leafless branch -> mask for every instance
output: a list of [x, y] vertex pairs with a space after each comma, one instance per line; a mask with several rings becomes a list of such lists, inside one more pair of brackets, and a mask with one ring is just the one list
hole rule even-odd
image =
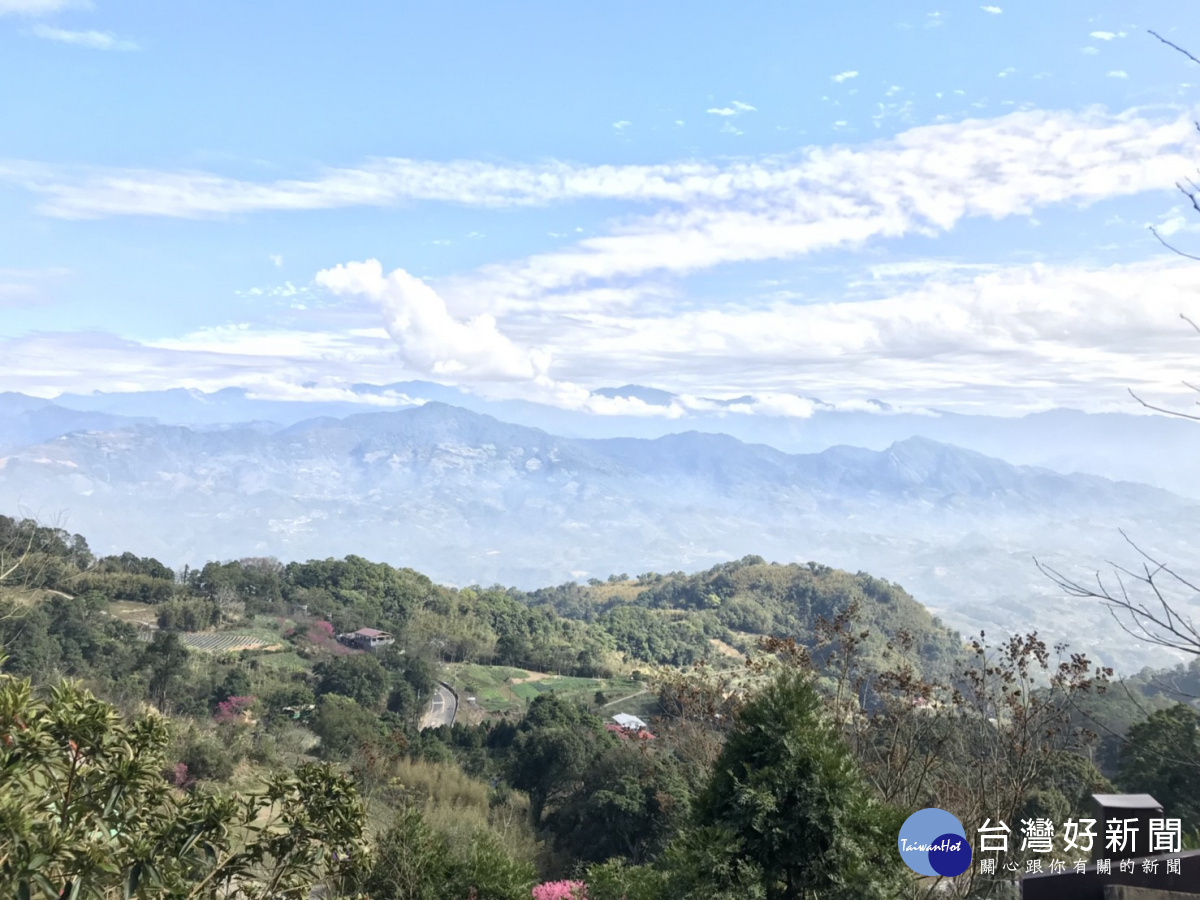
[[1198, 59], [1186, 50], [1172, 42], [1164, 38], [1156, 32], [1148, 29], [1148, 33], [1163, 43], [1181, 53], [1193, 62], [1200, 64], [1200, 59]]
[[1200, 257], [1186, 252], [1179, 249], [1168, 242], [1162, 237], [1154, 226], [1148, 226], [1149, 230], [1164, 247], [1181, 256], [1196, 261], [1200, 261]]
[[[1069, 596], [1099, 600], [1106, 605], [1117, 624], [1131, 637], [1159, 646], [1200, 656], [1200, 631], [1191, 619], [1181, 614], [1167, 594], [1167, 588], [1184, 589], [1194, 595], [1200, 593], [1200, 586], [1152, 556], [1132, 540], [1124, 531], [1120, 531], [1123, 538], [1143, 560], [1140, 571], [1112, 564], [1116, 584], [1107, 583], [1101, 573], [1095, 572], [1095, 586], [1065, 575], [1056, 569], [1035, 558], [1035, 565]], [[1143, 601], [1131, 596], [1128, 585], [1137, 584], [1143, 592], [1149, 592], [1150, 599]]]
[[1200, 416], [1193, 415], [1170, 409], [1156, 406], [1147, 402], [1140, 397], [1131, 389], [1127, 389], [1132, 398], [1145, 408], [1157, 412], [1181, 418], [1189, 419], [1195, 421], [1200, 421]]

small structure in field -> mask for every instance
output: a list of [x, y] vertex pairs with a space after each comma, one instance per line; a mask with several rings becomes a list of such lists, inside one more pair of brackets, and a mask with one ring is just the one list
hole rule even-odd
[[624, 739], [632, 737], [642, 740], [651, 740], [655, 738], [644, 721], [633, 715], [618, 713], [612, 717], [612, 721], [605, 724], [605, 729]]
[[395, 642], [394, 636], [390, 633], [370, 628], [360, 628], [355, 632], [339, 635], [338, 640], [344, 645], [360, 650], [375, 651], [394, 644]]

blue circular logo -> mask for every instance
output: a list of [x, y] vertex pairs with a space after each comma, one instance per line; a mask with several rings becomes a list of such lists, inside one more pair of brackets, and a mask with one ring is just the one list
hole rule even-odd
[[963, 873], [971, 864], [972, 854], [964, 828], [954, 815], [941, 809], [927, 808], [914, 813], [905, 822], [900, 831], [898, 845], [901, 858], [909, 868], [921, 875], [953, 877]]

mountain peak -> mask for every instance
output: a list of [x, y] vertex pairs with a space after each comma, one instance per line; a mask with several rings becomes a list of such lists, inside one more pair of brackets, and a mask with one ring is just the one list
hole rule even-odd
[[675, 399], [676, 395], [667, 391], [639, 385], [628, 384], [617, 388], [606, 387], [593, 390], [592, 395], [613, 399], [635, 399], [652, 406], [670, 406]]

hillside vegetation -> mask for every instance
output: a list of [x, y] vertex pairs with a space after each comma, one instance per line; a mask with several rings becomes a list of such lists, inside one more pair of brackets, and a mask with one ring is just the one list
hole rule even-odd
[[[651, 573], [524, 591], [500, 587], [448, 588], [415, 571], [350, 557], [289, 563], [254, 557], [173, 571], [159, 561], [130, 554], [96, 558], [83, 536], [0, 517], [0, 890], [19, 897], [212, 898], [236, 884], [249, 896], [307, 898], [318, 883], [327, 897], [528, 900], [536, 883], [546, 897], [586, 884], [588, 900], [698, 900], [800, 896], [799, 889], [839, 898], [917, 897], [923, 889], [894, 864], [895, 826], [913, 809], [940, 805], [974, 828], [985, 819], [1079, 815], [1090, 792], [1118, 787], [1151, 791], [1190, 828], [1200, 828], [1195, 773], [1163, 763], [1200, 753], [1197, 714], [1169, 692], [1196, 686], [1196, 669], [1147, 674], [1105, 693], [1108, 676], [1080, 656], [1058, 662], [1037, 635], [1016, 636], [995, 646], [963, 642], [895, 584], [818, 565], [774, 565], [754, 555], [697, 573]], [[439, 680], [457, 688], [461, 713], [453, 727], [418, 728]], [[1000, 897], [1004, 885], [970, 872], [944, 885], [949, 897]], [[397, 642], [372, 654], [348, 648], [336, 635], [363, 627], [391, 631]], [[68, 785], [84, 761], [88, 788], [45, 802], [46, 785]], [[618, 711], [642, 716], [650, 733], [622, 732], [609, 718]], [[113, 806], [94, 799], [114, 791], [130, 800]]]

